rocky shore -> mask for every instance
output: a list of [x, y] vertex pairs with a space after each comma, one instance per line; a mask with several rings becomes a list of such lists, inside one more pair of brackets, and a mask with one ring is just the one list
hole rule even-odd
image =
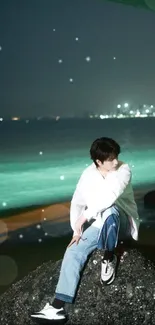
[[[117, 272], [117, 276], [112, 285], [108, 286], [101, 285], [100, 280], [100, 262], [103, 251], [95, 251], [91, 256], [83, 272], [80, 285], [79, 286], [74, 305], [66, 304], [66, 310], [69, 316], [66, 325], [87, 324], [126, 325], [155, 324], [155, 269], [153, 263], [145, 259], [138, 249], [134, 249], [128, 248], [121, 256]], [[61, 260], [54, 263], [50, 261], [39, 267], [17, 283], [12, 285], [9, 290], [4, 293], [0, 298], [0, 324], [9, 325], [33, 325], [37, 323], [30, 318], [31, 313], [40, 309], [48, 302], [52, 301], [60, 270]], [[53, 324], [51, 321], [45, 324]]]

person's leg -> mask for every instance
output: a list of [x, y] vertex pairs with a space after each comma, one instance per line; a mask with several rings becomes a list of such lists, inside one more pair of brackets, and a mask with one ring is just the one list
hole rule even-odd
[[97, 248], [99, 233], [99, 229], [92, 226], [88, 227], [83, 233], [81, 238], [78, 244], [75, 243], [71, 246], [67, 248], [62, 262], [60, 274], [57, 286], [55, 292], [55, 298], [53, 301], [52, 305], [47, 304], [40, 312], [34, 313], [31, 317], [43, 319], [48, 319], [52, 320], [61, 319], [65, 319], [65, 312], [63, 308], [65, 303], [68, 302], [72, 303], [74, 299], [80, 277], [80, 273], [87, 259], [88, 255], [92, 252]]
[[114, 250], [117, 245], [119, 232], [120, 226], [120, 215], [119, 211], [115, 205], [114, 205], [102, 212], [102, 216], [103, 220], [105, 217], [106, 219], [100, 233], [98, 244], [98, 248], [100, 249], [104, 249], [105, 250], [105, 254], [104, 257], [107, 257], [106, 259], [114, 253]]
[[118, 209], [117, 209], [114, 204], [113, 206], [109, 208], [105, 211], [102, 214], [102, 219], [106, 218], [102, 229], [101, 229], [98, 246], [99, 249], [104, 249], [104, 256], [102, 261], [101, 262], [101, 283], [107, 284], [111, 284], [114, 281], [115, 277], [115, 273], [117, 262], [117, 258], [114, 254], [115, 247], [117, 246], [119, 230], [120, 228], [120, 218]]
[[74, 298], [79, 280], [80, 278], [80, 272], [82, 269], [86, 261], [89, 254], [97, 248], [99, 232], [99, 229], [92, 226], [91, 226], [85, 230], [83, 234], [78, 244], [78, 245], [75, 243], [67, 249], [62, 262], [60, 274], [58, 284], [57, 284], [55, 297], [62, 300], [66, 302], [72, 302]]
[[132, 239], [131, 232], [131, 225], [129, 219], [127, 215], [123, 210], [119, 208], [120, 225], [119, 234], [118, 239], [119, 241], [130, 240]]
[[103, 213], [102, 218], [107, 218], [101, 231], [99, 241], [98, 248], [104, 249], [104, 257], [101, 264], [101, 282], [106, 284], [110, 284], [114, 281], [115, 277], [115, 271], [117, 263], [117, 258], [114, 254], [114, 251], [117, 245], [120, 238], [129, 238], [130, 234], [130, 226], [129, 221], [127, 216], [124, 212], [114, 205], [113, 206], [109, 208], [105, 211]]

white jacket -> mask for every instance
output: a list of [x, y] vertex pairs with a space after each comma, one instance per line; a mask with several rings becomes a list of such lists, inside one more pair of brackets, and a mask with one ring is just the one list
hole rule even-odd
[[78, 182], [74, 193], [71, 201], [70, 214], [70, 222], [75, 236], [75, 224], [78, 218], [83, 214], [89, 222], [92, 218], [97, 220], [92, 225], [101, 228], [106, 220], [106, 213], [104, 213], [104, 221], [101, 217], [101, 212], [105, 211], [109, 207], [115, 203], [119, 207], [128, 215], [131, 225], [131, 234], [134, 240], [138, 240], [138, 234], [140, 222], [136, 203], [134, 199], [134, 195], [133, 190], [131, 183], [131, 179], [132, 175], [128, 164], [123, 163], [119, 162], [120, 167], [115, 171], [110, 171], [104, 179], [101, 174], [96, 167], [94, 163], [85, 169], [80, 178]]

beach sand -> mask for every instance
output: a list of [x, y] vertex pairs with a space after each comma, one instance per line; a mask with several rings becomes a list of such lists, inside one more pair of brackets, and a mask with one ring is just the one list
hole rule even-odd
[[46, 219], [46, 221], [59, 222], [64, 222], [69, 220], [69, 216], [70, 202], [62, 202], [64, 203], [59, 203], [47, 206], [43, 206], [38, 208], [32, 209], [32, 207], [29, 211], [18, 213], [12, 216], [6, 217], [1, 217], [0, 220], [1, 227], [0, 228], [0, 234], [6, 233], [6, 228], [7, 230], [7, 234], [9, 237], [9, 233], [13, 231], [27, 227], [44, 222]]

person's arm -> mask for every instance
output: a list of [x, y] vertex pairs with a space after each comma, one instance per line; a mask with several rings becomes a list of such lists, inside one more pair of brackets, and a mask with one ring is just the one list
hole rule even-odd
[[84, 219], [85, 217], [87, 221], [88, 221], [97, 216], [98, 213], [103, 211], [115, 203], [115, 202], [123, 193], [129, 183], [131, 179], [131, 171], [127, 164], [119, 170], [115, 171], [108, 175], [106, 179], [104, 180], [102, 186], [101, 184], [99, 188], [92, 188], [92, 189], [88, 194], [87, 199], [87, 203], [88, 209], [83, 212]]

